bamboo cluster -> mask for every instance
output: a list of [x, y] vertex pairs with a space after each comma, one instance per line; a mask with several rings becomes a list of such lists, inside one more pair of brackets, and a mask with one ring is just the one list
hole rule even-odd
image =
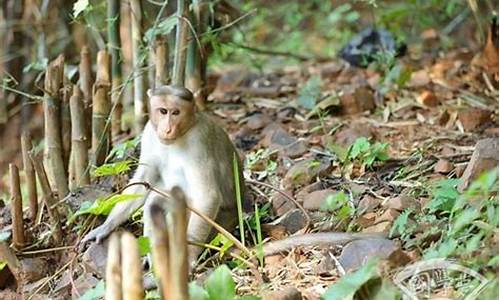
[[[187, 211], [185, 195], [180, 188], [174, 187], [171, 192], [172, 200], [167, 203], [166, 199], [155, 198], [155, 202], [151, 204], [145, 212], [152, 221], [152, 236], [151, 243], [153, 263], [160, 293], [164, 300], [189, 300], [188, 287], [188, 254], [186, 228], [187, 230]], [[137, 243], [134, 237], [126, 231], [120, 238], [119, 233], [113, 234], [110, 241], [106, 271], [106, 300], [119, 300], [124, 299], [135, 300], [144, 298], [142, 271]], [[165, 210], [165, 205], [172, 214], [172, 226], [167, 226]]]

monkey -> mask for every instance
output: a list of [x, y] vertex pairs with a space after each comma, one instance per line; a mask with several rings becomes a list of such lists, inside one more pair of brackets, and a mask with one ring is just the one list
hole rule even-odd
[[[185, 192], [189, 206], [195, 208], [228, 230], [233, 230], [237, 222], [237, 198], [233, 170], [233, 157], [237, 158], [240, 192], [240, 199], [245, 199], [245, 195], [241, 163], [237, 151], [226, 132], [205, 114], [197, 111], [193, 95], [189, 90], [181, 86], [163, 85], [148, 91], [150, 119], [143, 129], [138, 167], [129, 183], [146, 182], [157, 188], [168, 190], [177, 185]], [[159, 196], [152, 192], [145, 197], [118, 203], [113, 209], [103, 224], [89, 232], [82, 240], [81, 245], [93, 240], [99, 243], [121, 224], [125, 222], [132, 213], [144, 205], [146, 211], [149, 206], [158, 201]], [[214, 233], [211, 226], [194, 213], [190, 213], [188, 219], [187, 240], [206, 243]], [[199, 246], [188, 245], [188, 261], [192, 267], [202, 250]], [[143, 194], [147, 192], [143, 185], [131, 185], [121, 193], [130, 194]], [[143, 219], [145, 236], [151, 237], [151, 222], [145, 214]]]

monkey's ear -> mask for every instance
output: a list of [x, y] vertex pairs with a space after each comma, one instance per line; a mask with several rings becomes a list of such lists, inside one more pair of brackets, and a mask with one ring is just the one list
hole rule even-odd
[[153, 90], [149, 89], [148, 88], [147, 93], [148, 98], [151, 98], [152, 96], [152, 91]]

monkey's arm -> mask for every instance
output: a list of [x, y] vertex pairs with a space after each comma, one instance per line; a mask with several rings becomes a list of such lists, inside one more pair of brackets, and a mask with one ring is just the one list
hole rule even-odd
[[355, 233], [333, 232], [322, 232], [320, 233], [311, 233], [288, 237], [284, 239], [270, 242], [263, 245], [263, 252], [264, 256], [267, 256], [290, 250], [293, 248], [301, 246], [327, 246], [342, 245], [354, 240], [376, 238], [384, 238], [384, 234], [366, 233]]
[[[91, 231], [82, 239], [81, 244], [94, 240], [99, 243], [105, 238], [117, 227], [126, 221], [131, 214], [144, 205], [145, 197], [142, 197], [135, 200], [120, 202], [115, 205], [104, 223]], [[147, 151], [144, 149], [151, 149], [151, 127], [146, 124], [141, 141], [141, 153], [138, 166], [134, 175], [128, 183], [141, 182], [147, 182], [154, 185], [158, 181], [159, 173], [155, 164], [155, 158]], [[140, 185], [132, 185], [123, 191], [123, 194], [145, 194], [146, 190], [144, 186]]]

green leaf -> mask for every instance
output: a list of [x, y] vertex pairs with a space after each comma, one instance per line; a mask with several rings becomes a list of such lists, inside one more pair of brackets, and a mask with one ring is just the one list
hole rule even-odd
[[212, 272], [205, 282], [205, 287], [210, 297], [209, 300], [227, 300], [235, 298], [235, 283], [232, 277], [231, 271], [229, 269], [226, 265], [221, 265], [216, 269]]
[[90, 207], [84, 208], [80, 208], [80, 210], [76, 212], [74, 217], [85, 214], [104, 215], [108, 215], [116, 204], [120, 202], [134, 200], [144, 196], [140, 194], [117, 194], [110, 197], [106, 197], [97, 199]]
[[361, 137], [356, 139], [356, 140], [351, 146], [348, 152], [348, 158], [353, 160], [354, 159], [359, 158], [363, 153], [367, 152], [370, 148], [370, 143], [366, 137]]
[[7, 264], [7, 262], [1, 261], [0, 262], [0, 271], [2, 271], [5, 267]]
[[450, 232], [452, 235], [457, 233], [466, 226], [471, 224], [474, 220], [480, 216], [480, 213], [474, 208], [469, 208], [461, 212], [456, 216], [454, 221]]
[[192, 300], [210, 300], [210, 298], [207, 291], [202, 287], [196, 284], [194, 281], [189, 284], [189, 299]]
[[393, 224], [389, 234], [389, 237], [393, 237], [394, 233], [396, 232], [400, 234], [400, 235], [404, 235], [407, 229], [407, 225], [409, 217], [409, 215], [413, 212], [414, 208], [407, 208], [399, 215]]
[[79, 0], [75, 2], [73, 6], [73, 17], [76, 18], [89, 6], [89, 0]]
[[336, 283], [330, 287], [322, 297], [322, 299], [327, 300], [352, 299], [357, 290], [363, 286], [367, 282], [378, 275], [377, 268], [378, 263], [378, 259], [374, 259], [372, 258], [361, 268], [353, 273], [349, 273], [345, 275]]
[[307, 109], [313, 109], [316, 103], [321, 95], [321, 78], [318, 76], [312, 76], [306, 83], [299, 92], [298, 103], [301, 106]]
[[79, 298], [77, 299], [80, 300], [90, 300], [99, 299], [105, 296], [105, 285], [103, 280], [101, 280], [94, 288], [89, 290]]
[[347, 195], [343, 192], [339, 192], [333, 193], [327, 196], [327, 197], [321, 205], [320, 210], [324, 211], [335, 212], [341, 207], [345, 204], [347, 203], [348, 199]]
[[259, 300], [262, 299], [256, 296], [245, 295], [245, 296], [240, 297], [239, 300]]
[[107, 176], [111, 176], [120, 175], [130, 171], [131, 167], [134, 163], [134, 161], [130, 160], [123, 160], [125, 161], [121, 161], [113, 163], [104, 164], [94, 169], [92, 173], [92, 176], [96, 177]]
[[140, 236], [137, 240], [138, 243], [140, 256], [144, 256], [150, 253], [151, 253], [151, 246], [149, 238], [145, 236]]
[[149, 43], [150, 42], [158, 35], [168, 35], [173, 29], [176, 25], [177, 23], [177, 19], [175, 15], [173, 14], [158, 23], [156, 27], [153, 27], [147, 30], [144, 35], [144, 40]]

